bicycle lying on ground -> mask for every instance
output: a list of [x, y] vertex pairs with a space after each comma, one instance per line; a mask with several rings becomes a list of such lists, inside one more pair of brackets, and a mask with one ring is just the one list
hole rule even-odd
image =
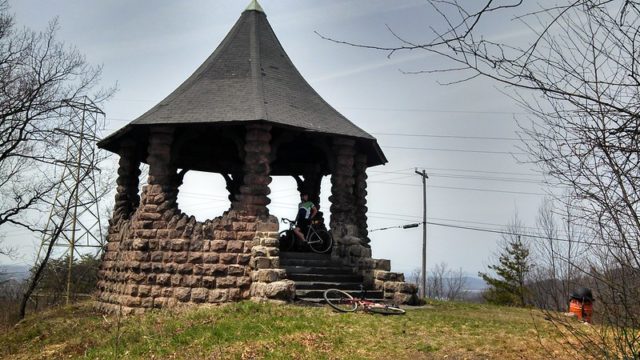
[[354, 312], [360, 307], [363, 311], [373, 313], [388, 315], [402, 315], [406, 313], [404, 309], [372, 301], [365, 299], [366, 292], [363, 291], [361, 297], [355, 297], [344, 291], [337, 289], [328, 289], [323, 294], [325, 301], [334, 309], [341, 312]]
[[[333, 239], [331, 235], [327, 230], [320, 228], [321, 222], [312, 220], [306, 231], [304, 243], [308, 245], [311, 250], [317, 253], [324, 253], [329, 252], [333, 244]], [[286, 218], [282, 218], [281, 221], [289, 224], [289, 229], [283, 231], [279, 233], [280, 245], [280, 249], [284, 251], [292, 250], [298, 239], [293, 230], [295, 227], [295, 221]]]

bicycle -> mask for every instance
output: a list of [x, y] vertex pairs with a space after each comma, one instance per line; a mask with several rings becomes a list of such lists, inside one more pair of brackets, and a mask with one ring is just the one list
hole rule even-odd
[[402, 315], [406, 313], [406, 311], [400, 308], [380, 303], [365, 299], [366, 292], [363, 291], [362, 297], [355, 297], [344, 291], [337, 289], [329, 289], [324, 292], [323, 296], [328, 305], [340, 312], [354, 312], [360, 307], [365, 312], [387, 315]]
[[[333, 239], [331, 234], [326, 230], [317, 228], [315, 227], [321, 223], [318, 221], [312, 221], [308, 228], [305, 237], [305, 242], [313, 252], [320, 253], [325, 253], [329, 251], [333, 244]], [[280, 245], [280, 249], [284, 251], [291, 250], [296, 242], [297, 238], [293, 231], [295, 227], [295, 221], [286, 218], [282, 218], [281, 221], [289, 224], [289, 229], [279, 232]]]

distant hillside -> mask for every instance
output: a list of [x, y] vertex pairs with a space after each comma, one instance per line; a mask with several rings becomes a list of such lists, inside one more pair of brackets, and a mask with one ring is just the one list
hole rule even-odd
[[[482, 291], [488, 287], [485, 281], [478, 277], [474, 276], [464, 276], [463, 278], [465, 282], [464, 290], [470, 292], [478, 292]], [[405, 279], [410, 282], [414, 282], [416, 280], [411, 278], [412, 274], [405, 272]], [[445, 278], [445, 283], [447, 283], [447, 278]]]
[[465, 282], [465, 290], [470, 291], [481, 291], [487, 288], [488, 286], [484, 280], [478, 277], [466, 276], [465, 278], [464, 276]]
[[19, 282], [24, 280], [28, 278], [30, 274], [29, 273], [30, 267], [26, 265], [0, 265], [0, 280], [6, 280], [11, 279]]

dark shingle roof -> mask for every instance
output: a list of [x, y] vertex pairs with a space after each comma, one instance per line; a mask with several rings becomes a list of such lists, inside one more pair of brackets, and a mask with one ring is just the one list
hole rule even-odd
[[124, 128], [101, 141], [99, 146], [110, 150], [114, 150], [116, 139], [126, 135], [132, 126], [159, 124], [185, 125], [190, 124], [236, 123], [247, 121], [263, 121], [307, 131], [333, 135], [340, 135], [362, 139], [367, 145], [369, 154], [376, 154], [377, 159], [370, 159], [369, 164], [379, 164], [387, 162], [373, 137], [352, 123], [322, 99], [300, 74], [286, 54], [262, 11], [249, 8], [242, 15], [216, 50], [191, 76], [166, 98]]

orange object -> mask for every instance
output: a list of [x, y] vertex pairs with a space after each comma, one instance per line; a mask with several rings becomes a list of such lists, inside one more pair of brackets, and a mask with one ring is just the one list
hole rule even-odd
[[578, 319], [586, 322], [591, 323], [593, 312], [593, 303], [590, 301], [583, 301], [574, 298], [570, 300], [569, 309], [571, 313], [575, 314]]

